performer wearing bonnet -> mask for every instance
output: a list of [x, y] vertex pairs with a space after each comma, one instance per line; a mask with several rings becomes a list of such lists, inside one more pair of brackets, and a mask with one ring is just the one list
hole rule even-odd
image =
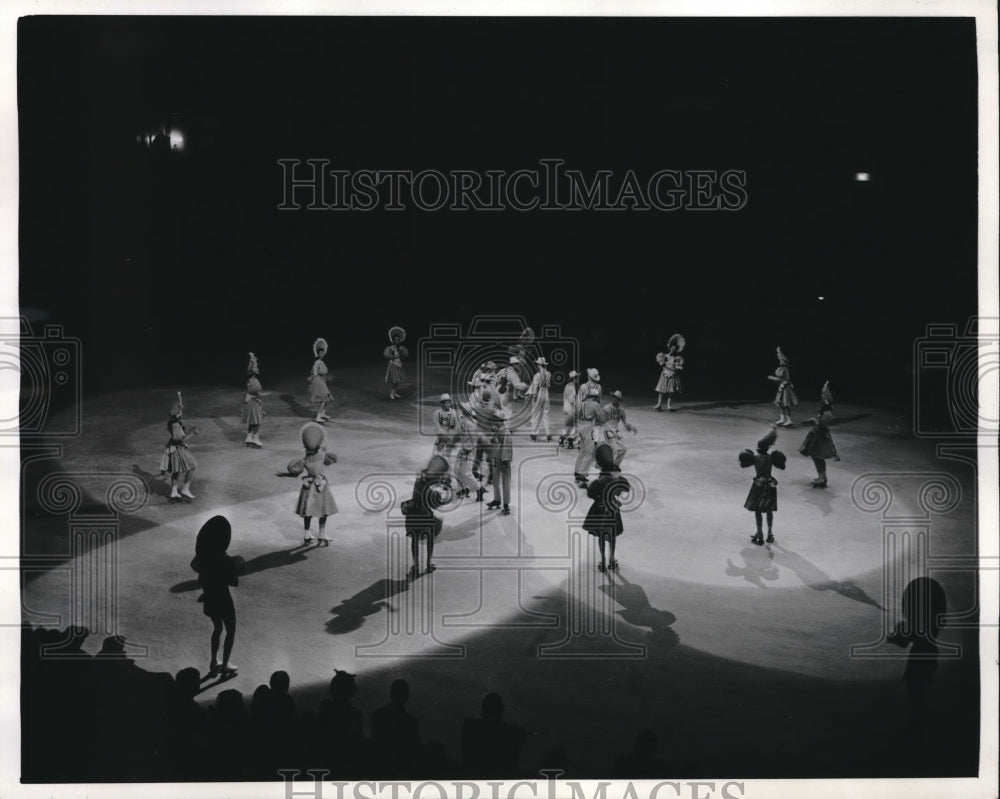
[[435, 510], [451, 500], [447, 482], [448, 463], [439, 455], [433, 455], [426, 468], [417, 475], [413, 488], [411, 498], [402, 503], [401, 510], [405, 518], [406, 535], [410, 537], [412, 565], [408, 576], [415, 577], [421, 574], [419, 559], [420, 541], [425, 539], [427, 547], [426, 572], [433, 572], [436, 567], [433, 561], [433, 554], [435, 539], [440, 534], [444, 521], [434, 514]]
[[657, 403], [653, 409], [657, 411], [661, 411], [663, 398], [665, 395], [667, 400], [666, 407], [667, 411], [676, 411], [671, 405], [673, 397], [681, 393], [681, 381], [679, 373], [684, 367], [684, 359], [680, 354], [686, 343], [685, 339], [680, 333], [675, 333], [669, 339], [666, 353], [657, 353], [656, 360], [661, 367], [661, 374], [655, 389], [658, 395]]
[[762, 530], [762, 515], [766, 514], [768, 530], [767, 543], [773, 543], [773, 513], [777, 511], [777, 480], [771, 476], [772, 466], [784, 470], [786, 465], [786, 456], [779, 451], [767, 452], [777, 439], [776, 426], [772, 424], [767, 435], [758, 441], [756, 453], [748, 449], [739, 452], [739, 463], [742, 468], [755, 467], [755, 476], [744, 505], [746, 509], [755, 512], [756, 532], [751, 539], [752, 543], [761, 546], [764, 542]]
[[321, 424], [329, 420], [329, 416], [325, 412], [326, 405], [333, 399], [329, 390], [328, 383], [329, 379], [327, 366], [323, 360], [328, 349], [328, 345], [325, 339], [317, 338], [313, 345], [315, 360], [308, 380], [309, 392], [309, 401], [317, 406], [317, 413], [315, 421]]
[[402, 362], [408, 355], [407, 348], [403, 346], [406, 336], [405, 330], [398, 326], [394, 326], [387, 332], [391, 344], [383, 351], [383, 356], [387, 363], [387, 368], [385, 376], [385, 382], [391, 385], [390, 400], [401, 398], [397, 390], [400, 384], [406, 381], [405, 369]]
[[307, 422], [301, 430], [301, 440], [306, 452], [302, 458], [294, 460], [288, 464], [287, 471], [294, 476], [302, 475], [302, 485], [294, 512], [303, 518], [304, 528], [304, 543], [308, 545], [314, 542], [310, 531], [312, 517], [319, 517], [318, 546], [329, 546], [325, 531], [327, 517], [339, 511], [329, 487], [324, 468], [338, 461], [336, 455], [325, 450], [326, 436], [325, 431], [317, 422]]
[[[238, 575], [244, 570], [245, 562], [242, 557], [228, 555], [227, 550], [231, 540], [231, 524], [225, 517], [217, 515], [209, 519], [199, 530], [196, 541], [196, 554], [190, 565], [198, 575], [198, 582], [202, 589], [203, 614], [211, 619], [213, 626], [210, 644], [210, 660], [209, 675], [228, 678], [237, 674], [237, 667], [230, 662], [234, 641], [236, 625], [236, 614], [230, 588], [238, 585]], [[223, 627], [226, 633], [221, 665], [217, 657]]]
[[798, 400], [791, 382], [789, 367], [789, 361], [779, 346], [776, 350], [777, 359], [779, 364], [773, 376], [768, 376], [768, 379], [779, 384], [774, 403], [780, 409], [780, 417], [775, 424], [782, 426], [792, 426], [791, 408], [798, 405]]
[[826, 460], [831, 458], [836, 461], [840, 460], [833, 440], [827, 425], [832, 418], [833, 399], [828, 380], [821, 389], [821, 403], [817, 416], [809, 420], [813, 427], [807, 434], [799, 450], [800, 454], [811, 457], [817, 470], [817, 478], [813, 480], [811, 486], [819, 488], [825, 488], [827, 483]]
[[[197, 435], [198, 431], [197, 427], [186, 428], [182, 421], [184, 407], [181, 392], [178, 390], [175, 402], [171, 409], [167, 424], [169, 437], [161, 459], [161, 474], [171, 473], [171, 502], [179, 502], [184, 498], [191, 500], [196, 498], [190, 490], [191, 479], [198, 464], [189, 450], [187, 442], [190, 437]], [[178, 494], [178, 480], [183, 473], [182, 488]]]
[[265, 414], [262, 402], [262, 388], [259, 378], [260, 371], [257, 359], [254, 353], [250, 351], [247, 371], [249, 375], [240, 416], [247, 422], [247, 434], [245, 440], [245, 447], [262, 448], [262, 443], [259, 437], [259, 429]]

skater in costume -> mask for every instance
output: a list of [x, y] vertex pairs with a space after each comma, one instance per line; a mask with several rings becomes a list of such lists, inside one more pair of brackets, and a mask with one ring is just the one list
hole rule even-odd
[[578, 421], [578, 431], [580, 440], [579, 451], [574, 468], [574, 479], [581, 488], [586, 488], [588, 484], [587, 475], [594, 461], [594, 455], [598, 437], [603, 438], [603, 427], [605, 419], [597, 394], [589, 394], [582, 405]]
[[458, 418], [458, 433], [456, 437], [458, 452], [454, 467], [454, 471], [459, 487], [455, 497], [462, 498], [469, 497], [472, 490], [477, 489], [477, 498], [481, 499], [479, 492], [480, 485], [474, 474], [472, 457], [476, 449], [479, 434], [475, 418], [475, 411], [471, 404], [466, 402], [460, 404], [461, 412]]
[[[593, 501], [582, 526], [585, 531], [598, 538], [600, 553], [599, 571], [604, 572], [608, 569], [617, 570], [619, 565], [615, 557], [616, 539], [623, 531], [621, 512], [621, 495], [630, 491], [630, 484], [620, 473], [615, 463], [611, 447], [605, 444], [596, 447], [595, 459], [601, 470], [601, 475], [588, 486], [587, 493]], [[607, 559], [605, 554], [606, 544], [609, 551]]]
[[519, 371], [520, 361], [519, 356], [511, 356], [508, 365], [504, 367], [497, 373], [496, 390], [500, 405], [509, 420], [513, 420], [514, 416], [518, 412], [513, 404], [517, 399], [519, 392], [525, 392], [529, 387], [528, 383], [522, 381]]
[[483, 388], [493, 389], [496, 378], [496, 364], [492, 361], [488, 361], [481, 364], [473, 375], [471, 382], [474, 392], [476, 402], [481, 402]]
[[394, 326], [387, 332], [391, 344], [383, 351], [383, 356], [387, 363], [387, 368], [385, 376], [385, 382], [391, 385], [390, 400], [402, 398], [398, 392], [398, 386], [406, 380], [405, 370], [402, 362], [408, 355], [407, 348], [403, 346], [406, 336], [405, 330], [398, 326]]
[[664, 395], [666, 398], [666, 411], [676, 411], [671, 405], [673, 397], [681, 393], [681, 381], [679, 373], [684, 367], [684, 359], [680, 354], [686, 343], [684, 338], [681, 334], [675, 333], [669, 339], [666, 353], [657, 353], [656, 360], [661, 367], [661, 374], [655, 389], [658, 395], [657, 403], [653, 409], [657, 411], [661, 411]]
[[821, 391], [821, 403], [817, 416], [809, 420], [813, 427], [807, 434], [799, 450], [801, 454], [812, 458], [817, 472], [817, 478], [811, 482], [812, 487], [823, 488], [827, 487], [826, 459], [832, 459], [836, 461], [840, 460], [831, 434], [827, 425], [833, 417], [832, 408], [833, 397], [827, 380]]
[[301, 429], [301, 438], [305, 451], [304, 457], [288, 463], [287, 471], [294, 476], [302, 475], [302, 485], [296, 506], [295, 513], [303, 518], [304, 528], [304, 543], [308, 545], [314, 542], [310, 531], [312, 517], [319, 517], [318, 546], [329, 546], [329, 541], [325, 533], [327, 517], [339, 511], [329, 487], [324, 468], [338, 461], [336, 455], [326, 451], [325, 445], [326, 441], [325, 430], [315, 422], [309, 422]]
[[[171, 488], [170, 501], [175, 502], [185, 499], [192, 500], [196, 498], [190, 490], [190, 485], [197, 463], [188, 448], [187, 440], [198, 434], [198, 429], [195, 425], [189, 429], [182, 423], [183, 407], [183, 399], [180, 391], [178, 391], [176, 400], [171, 410], [167, 425], [169, 436], [161, 461], [161, 474], [171, 473]], [[180, 478], [182, 487], [178, 493], [178, 482]]]
[[543, 431], [547, 441], [551, 441], [549, 417], [550, 402], [549, 393], [552, 377], [551, 373], [546, 369], [547, 361], [541, 356], [535, 361], [538, 368], [526, 392], [526, 397], [531, 403], [531, 416], [532, 432], [529, 438], [533, 441], [537, 441], [538, 434]]
[[486, 505], [489, 509], [496, 509], [502, 505], [502, 515], [510, 515], [511, 465], [513, 457], [512, 440], [508, 419], [504, 417], [497, 426], [493, 439], [491, 468], [494, 476], [494, 499]]
[[627, 419], [625, 411], [621, 405], [622, 395], [621, 391], [617, 390], [611, 394], [611, 402], [602, 408], [605, 419], [603, 429], [605, 441], [612, 449], [615, 465], [620, 466], [627, 450], [621, 439], [620, 425], [633, 434], [637, 434], [637, 427], [631, 424]]
[[786, 465], [786, 455], [776, 450], [772, 453], [767, 452], [777, 439], [776, 425], [772, 425], [768, 434], [758, 441], [756, 453], [748, 449], [742, 451], [739, 455], [739, 463], [742, 468], [755, 467], [755, 476], [744, 505], [746, 509], [755, 512], [756, 532], [751, 541], [758, 546], [764, 543], [762, 528], [762, 516], [766, 514], [768, 531], [767, 542], [773, 544], [773, 513], [777, 511], [777, 480], [771, 476], [772, 466], [784, 470]]
[[[199, 530], [196, 541], [196, 554], [190, 566], [198, 575], [198, 582], [202, 589], [203, 612], [213, 623], [210, 647], [210, 676], [233, 677], [237, 672], [237, 667], [230, 662], [236, 628], [235, 606], [229, 589], [238, 585], [238, 576], [243, 570], [245, 563], [242, 557], [228, 555], [227, 550], [231, 540], [231, 525], [225, 517], [217, 515], [209, 519]], [[222, 630], [226, 632], [221, 665], [217, 658]]]
[[262, 443], [259, 436], [259, 429], [264, 415], [265, 415], [262, 402], [262, 388], [259, 378], [260, 373], [257, 359], [254, 353], [250, 352], [247, 370], [249, 375], [241, 411], [241, 418], [247, 422], [247, 434], [245, 440], [245, 447], [262, 448]]
[[776, 353], [779, 364], [774, 374], [767, 379], [779, 383], [774, 403], [779, 408], [780, 417], [775, 424], [782, 426], [788, 426], [792, 425], [791, 408], [798, 405], [798, 400], [791, 382], [789, 367], [789, 362], [779, 346]]
[[495, 398], [495, 391], [485, 388], [481, 391], [481, 401], [475, 409], [478, 433], [473, 472], [483, 482], [477, 493], [477, 501], [482, 501], [485, 491], [485, 486], [494, 483], [496, 458], [494, 452], [500, 440], [500, 433], [504, 420], [503, 412]]
[[325, 408], [332, 398], [328, 385], [329, 379], [327, 367], [323, 359], [328, 350], [328, 345], [325, 339], [319, 338], [314, 342], [313, 349], [315, 359], [311, 373], [308, 379], [309, 393], [309, 401], [317, 407], [317, 413], [315, 421], [322, 424], [331, 418], [325, 413]]
[[427, 541], [426, 572], [433, 572], [436, 567], [433, 561], [434, 542], [443, 527], [443, 520], [434, 514], [435, 510], [448, 502], [450, 498], [448, 487], [448, 463], [439, 455], [433, 455], [426, 468], [418, 474], [414, 484], [411, 498], [403, 502], [401, 509], [405, 517], [406, 534], [410, 539], [412, 564], [409, 575], [415, 577], [421, 574], [419, 554], [421, 540]]
[[602, 400], [602, 390], [599, 372], [596, 368], [587, 368], [587, 382], [582, 385], [577, 393], [578, 420], [582, 409], [584, 401], [587, 397], [592, 395], [596, 396], [596, 399], [599, 405]]
[[434, 412], [434, 421], [437, 434], [434, 447], [434, 451], [449, 460], [457, 442], [458, 422], [457, 414], [451, 404], [451, 396], [445, 392], [440, 398], [440, 408]]
[[565, 444], [568, 449], [573, 449], [576, 436], [577, 404], [579, 373], [572, 369], [567, 376], [567, 382], [563, 391], [563, 402], [564, 426], [558, 442], [560, 447]]

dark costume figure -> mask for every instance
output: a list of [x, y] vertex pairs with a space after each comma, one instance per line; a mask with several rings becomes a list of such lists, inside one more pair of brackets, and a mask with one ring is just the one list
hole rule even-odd
[[426, 468], [418, 474], [414, 484], [411, 498], [402, 503], [401, 510], [405, 517], [406, 534], [411, 540], [411, 552], [413, 563], [410, 570], [410, 575], [416, 578], [421, 572], [419, 565], [419, 545], [421, 540], [426, 540], [427, 544], [426, 572], [434, 571], [436, 567], [432, 560], [435, 540], [440, 533], [443, 525], [443, 520], [432, 512], [451, 500], [447, 462], [441, 455], [433, 455]]
[[[242, 557], [228, 555], [227, 550], [231, 540], [231, 525], [224, 516], [214, 516], [203, 525], [197, 536], [195, 557], [190, 566], [198, 575], [198, 581], [203, 590], [202, 600], [204, 614], [212, 620], [210, 675], [234, 676], [238, 668], [230, 662], [236, 627], [236, 616], [234, 603], [229, 588], [238, 585], [238, 576], [243, 570], [245, 563]], [[226, 633], [221, 666], [218, 659], [218, 650], [223, 627]]]
[[762, 516], [766, 514], [768, 531], [767, 542], [774, 543], [773, 528], [773, 513], [777, 511], [777, 480], [771, 476], [772, 466], [784, 470], [786, 465], [786, 456], [779, 451], [768, 452], [769, 448], [773, 445], [777, 437], [776, 427], [772, 425], [769, 433], [758, 442], [756, 454], [747, 448], [739, 454], [740, 467], [746, 468], [751, 466], [755, 467], [755, 476], [744, 505], [745, 508], [755, 513], [756, 533], [751, 539], [754, 544], [762, 545], [764, 541], [762, 530]]
[[799, 449], [800, 454], [811, 457], [816, 468], [817, 478], [811, 482], [813, 487], [823, 488], [827, 487], [826, 459], [832, 459], [836, 461], [840, 460], [833, 440], [827, 425], [832, 418], [832, 394], [829, 389], [829, 381], [823, 385], [821, 393], [822, 402], [817, 416], [809, 420], [812, 426]]
[[[616, 539], [623, 531], [621, 512], [621, 494], [630, 492], [631, 487], [627, 480], [620, 474], [620, 470], [614, 461], [613, 449], [605, 443], [596, 447], [594, 457], [601, 471], [600, 476], [587, 486], [587, 494], [593, 501], [582, 526], [585, 531], [598, 538], [600, 551], [600, 563], [597, 568], [603, 573], [608, 568], [616, 571], [619, 565], [615, 557]], [[607, 561], [605, 553], [606, 543], [609, 550]]]

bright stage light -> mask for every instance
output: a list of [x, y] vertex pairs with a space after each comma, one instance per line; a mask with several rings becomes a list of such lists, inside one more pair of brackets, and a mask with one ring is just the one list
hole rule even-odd
[[859, 172], [855, 174], [855, 180], [859, 182], [866, 182], [870, 181], [870, 174], [866, 172]]
[[184, 145], [184, 138], [181, 132], [173, 129], [169, 134], [170, 148], [172, 150], [182, 150]]

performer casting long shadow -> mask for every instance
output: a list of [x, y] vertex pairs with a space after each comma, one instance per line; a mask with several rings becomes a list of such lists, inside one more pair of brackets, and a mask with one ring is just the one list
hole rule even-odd
[[744, 561], [744, 566], [740, 567], [727, 558], [726, 575], [733, 577], [742, 577], [748, 582], [762, 589], [766, 589], [765, 580], [774, 581], [778, 579], [779, 573], [773, 562], [773, 552], [769, 549], [762, 549], [754, 547], [746, 547], [741, 550], [740, 554]]
[[791, 570], [807, 586], [818, 591], [833, 591], [848, 599], [870, 605], [879, 609], [883, 609], [880, 604], [852, 581], [840, 581], [803, 557], [799, 554], [779, 544], [773, 545], [774, 560], [780, 565]]
[[[619, 572], [608, 572], [609, 583], [600, 585], [600, 589], [616, 602], [623, 606], [623, 610], [618, 611], [618, 615], [625, 621], [635, 626], [650, 628], [649, 640], [665, 647], [672, 647], [679, 643], [679, 635], [670, 627], [678, 620], [672, 612], [652, 607], [647, 594], [641, 585], [630, 582]], [[615, 582], [615, 575], [621, 582]]]
[[331, 610], [336, 617], [327, 621], [326, 626], [329, 633], [337, 635], [351, 632], [361, 627], [366, 617], [374, 614], [387, 607], [390, 598], [408, 590], [411, 580], [407, 579], [397, 580], [383, 578], [347, 599], [342, 600], [341, 604]]

